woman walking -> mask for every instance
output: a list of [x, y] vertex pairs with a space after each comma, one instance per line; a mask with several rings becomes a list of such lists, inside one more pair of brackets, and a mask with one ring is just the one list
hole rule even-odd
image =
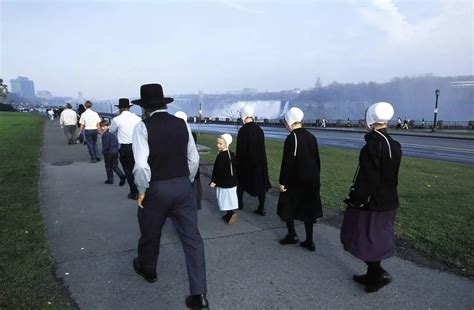
[[295, 232], [294, 219], [305, 222], [306, 240], [300, 243], [301, 246], [306, 248], [311, 251], [315, 251], [315, 245], [313, 241], [313, 226], [317, 218], [322, 217], [322, 206], [320, 196], [320, 161], [317, 140], [312, 134], [302, 127], [301, 121], [302, 121], [304, 114], [299, 108], [293, 107], [285, 114], [285, 125], [290, 132], [285, 141], [279, 180], [280, 184], [280, 195], [278, 203], [278, 214], [282, 220], [286, 222], [288, 233], [285, 238], [280, 240], [281, 245], [296, 244], [299, 240]]
[[367, 264], [367, 272], [363, 275], [354, 275], [353, 280], [365, 286], [366, 293], [375, 292], [392, 281], [391, 277], [381, 266], [381, 261], [394, 255], [396, 246], [393, 227], [396, 210], [399, 204], [397, 189], [399, 168], [402, 154], [400, 144], [391, 138], [387, 131], [387, 124], [394, 114], [394, 109], [389, 103], [379, 102], [370, 106], [366, 112], [366, 125], [369, 131], [365, 136], [366, 143], [360, 152], [359, 163], [349, 194], [344, 201], [347, 205], [341, 230], [341, 239], [344, 249]]

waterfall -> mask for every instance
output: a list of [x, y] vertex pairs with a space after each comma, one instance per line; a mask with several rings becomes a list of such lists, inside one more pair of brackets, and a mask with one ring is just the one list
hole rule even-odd
[[240, 111], [244, 106], [249, 105], [253, 107], [255, 112], [255, 116], [260, 119], [265, 119], [263, 118], [272, 119], [280, 117], [281, 102], [277, 100], [258, 100], [256, 101], [239, 101], [227, 104], [223, 107], [218, 105], [215, 105], [210, 113], [209, 113], [211, 117], [227, 118], [231, 118], [235, 119], [240, 117]]

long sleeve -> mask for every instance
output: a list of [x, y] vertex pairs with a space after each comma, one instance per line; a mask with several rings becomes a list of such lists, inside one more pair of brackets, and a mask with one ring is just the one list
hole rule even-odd
[[109, 128], [109, 132], [113, 134], [116, 134], [118, 130], [118, 127], [116, 122], [115, 119], [112, 119], [111, 124]]
[[320, 159], [318, 143], [316, 137], [314, 137], [316, 149], [316, 160], [317, 164], [318, 174], [320, 174], [321, 170], [321, 163]]
[[247, 148], [248, 142], [248, 140], [246, 136], [247, 130], [247, 128], [242, 127], [239, 131], [237, 135], [236, 150], [236, 156], [238, 161], [244, 161], [245, 157], [248, 152]]
[[197, 150], [191, 130], [188, 127], [189, 139], [188, 137], [187, 153], [188, 165], [190, 174], [189, 177], [191, 182], [193, 182], [199, 167], [199, 154]]
[[379, 172], [379, 156], [380, 156], [377, 143], [367, 143], [360, 152], [359, 161], [359, 170], [354, 183], [348, 196], [345, 201], [348, 205], [355, 207], [360, 207], [370, 202], [371, 195], [375, 194], [377, 185], [380, 179]]
[[110, 138], [108, 133], [104, 133], [102, 136], [102, 154], [108, 154], [110, 149]]
[[211, 182], [214, 182], [217, 186], [219, 182], [218, 180], [219, 178], [218, 174], [220, 167], [218, 167], [219, 163], [219, 152], [218, 156], [217, 156], [213, 166], [213, 169], [211, 177]]
[[135, 126], [133, 131], [132, 138], [132, 146], [135, 163], [134, 167], [133, 172], [135, 179], [135, 183], [138, 189], [140, 194], [144, 194], [149, 185], [151, 178], [151, 170], [148, 161], [149, 154], [150, 152], [148, 142], [148, 133], [145, 125], [142, 121]]
[[293, 134], [290, 134], [285, 141], [280, 172], [279, 183], [282, 185], [288, 186], [290, 177], [295, 168], [294, 148], [295, 146]]
[[64, 113], [63, 112], [65, 111], [63, 111], [60, 116], [60, 121], [59, 122], [62, 128], [64, 125]]

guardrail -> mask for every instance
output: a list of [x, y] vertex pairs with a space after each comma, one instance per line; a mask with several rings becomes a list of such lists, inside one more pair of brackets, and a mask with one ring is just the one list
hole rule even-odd
[[[474, 130], [474, 120], [466, 121], [448, 121], [438, 120], [437, 123], [436, 129], [451, 130]], [[363, 119], [355, 120], [332, 119], [330, 120], [326, 120], [326, 127], [333, 128], [363, 128], [365, 127]], [[210, 118], [188, 117], [188, 123], [207, 123], [230, 124], [238, 124], [242, 121], [228, 118], [223, 119], [221, 118]], [[433, 121], [410, 120], [408, 124], [409, 129], [431, 129], [433, 125]], [[282, 126], [282, 119], [256, 119], [257, 123], [273, 126]], [[310, 127], [322, 127], [322, 119], [316, 119], [312, 120], [304, 120], [304, 125]], [[99, 115], [103, 118], [110, 120], [118, 114], [100, 112]], [[397, 128], [397, 120], [391, 120], [388, 127]], [[402, 125], [403, 127], [403, 120]]]

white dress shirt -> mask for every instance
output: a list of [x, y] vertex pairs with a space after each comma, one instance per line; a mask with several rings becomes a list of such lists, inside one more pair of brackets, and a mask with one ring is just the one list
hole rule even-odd
[[74, 110], [70, 109], [66, 109], [64, 110], [63, 110], [60, 116], [60, 123], [61, 127], [65, 126], [76, 125], [77, 123], [77, 114]]
[[84, 125], [84, 129], [87, 130], [91, 130], [96, 129], [97, 131], [98, 125], [97, 125], [101, 120], [100, 116], [96, 112], [89, 108], [90, 109], [86, 109], [86, 111], [82, 113], [79, 123], [82, 125]]
[[132, 138], [133, 130], [137, 124], [142, 120], [135, 114], [129, 111], [123, 111], [120, 115], [116, 116], [112, 121], [109, 130], [110, 133], [118, 135], [117, 136], [119, 144], [132, 144]]
[[[140, 194], [144, 194], [149, 185], [151, 178], [151, 170], [148, 161], [149, 154], [150, 152], [148, 142], [148, 134], [146, 126], [142, 121], [135, 126], [132, 137], [132, 146], [135, 162], [133, 173], [135, 178], [135, 182]], [[199, 167], [199, 155], [191, 132], [188, 128], [189, 137], [188, 138], [187, 152], [188, 166], [190, 173], [189, 178], [192, 183]], [[153, 112], [150, 116], [158, 112], [163, 113], [167, 113], [166, 110], [158, 110]]]

